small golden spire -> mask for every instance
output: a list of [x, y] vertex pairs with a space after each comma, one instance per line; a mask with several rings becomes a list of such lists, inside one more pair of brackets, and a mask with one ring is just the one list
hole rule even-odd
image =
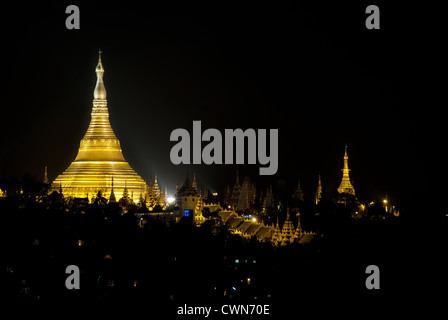
[[317, 205], [320, 201], [322, 197], [322, 188], [321, 177], [319, 173], [318, 184], [318, 185], [315, 196], [315, 204]]
[[348, 166], [348, 161], [347, 144], [345, 144], [344, 165], [342, 170], [343, 174], [342, 180], [338, 190], [339, 193], [348, 193], [354, 195], [355, 195], [355, 191], [353, 186], [350, 181], [349, 172], [350, 170]]

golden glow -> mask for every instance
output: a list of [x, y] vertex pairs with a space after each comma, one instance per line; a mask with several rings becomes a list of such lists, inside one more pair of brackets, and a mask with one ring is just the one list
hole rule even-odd
[[51, 186], [51, 191], [59, 191], [61, 188], [64, 196], [81, 197], [91, 197], [101, 190], [104, 197], [108, 198], [112, 190], [112, 177], [113, 179], [113, 191], [117, 199], [121, 199], [125, 186], [130, 194], [134, 194], [138, 197], [146, 192], [146, 183], [131, 167], [124, 158], [121, 150], [120, 143], [110, 125], [107, 104], [105, 87], [103, 81], [104, 69], [102, 65], [100, 51], [99, 61], [96, 68], [97, 82], [94, 92], [93, 108], [91, 114], [91, 121], [86, 133], [81, 141], [77, 156], [68, 168], [54, 180]]
[[336, 190], [340, 193], [346, 193], [350, 194], [355, 195], [355, 191], [353, 186], [350, 181], [349, 172], [350, 170], [348, 166], [348, 162], [347, 145], [345, 145], [344, 166], [342, 170], [343, 171], [343, 175], [341, 183], [338, 189]]

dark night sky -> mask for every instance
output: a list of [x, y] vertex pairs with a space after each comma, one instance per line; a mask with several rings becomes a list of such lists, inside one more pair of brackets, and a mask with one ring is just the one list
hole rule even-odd
[[[438, 148], [443, 140], [439, 110], [428, 100], [417, 109], [419, 72], [424, 68], [419, 60], [421, 29], [405, 24], [406, 10], [379, 3], [381, 11], [381, 30], [367, 30], [364, 25], [366, 4], [305, 5], [295, 2], [258, 7], [222, 5], [196, 6], [190, 12], [178, 7], [178, 14], [158, 14], [166, 8], [128, 4], [112, 6], [93, 2], [89, 4], [56, 2], [52, 4], [9, 8], [2, 22], [4, 56], [3, 60], [2, 127], [2, 146], [0, 156], [0, 178], [12, 179], [26, 172], [40, 179], [46, 162], [49, 168], [49, 176], [52, 180], [73, 161], [90, 120], [98, 47], [103, 50], [104, 77], [112, 126], [120, 140], [125, 157], [144, 180], [157, 173], [160, 183], [172, 190], [176, 181], [183, 182], [187, 172], [196, 172], [199, 183], [218, 191], [227, 184], [233, 184], [236, 169], [255, 178], [260, 166], [212, 165], [172, 165], [168, 153], [174, 144], [169, 141], [170, 132], [178, 127], [192, 131], [192, 120], [202, 120], [202, 128], [279, 128], [279, 171], [274, 177], [257, 177], [257, 185], [266, 185], [284, 178], [291, 189], [299, 177], [306, 197], [314, 193], [320, 171], [326, 190], [336, 189], [340, 180], [344, 143], [348, 143], [352, 179], [360, 198], [378, 200], [386, 194], [395, 199], [412, 198], [415, 184], [426, 193], [430, 192], [429, 181], [442, 172], [437, 168], [442, 162]], [[65, 30], [65, 7], [69, 4], [78, 4], [81, 12], [81, 30]]]

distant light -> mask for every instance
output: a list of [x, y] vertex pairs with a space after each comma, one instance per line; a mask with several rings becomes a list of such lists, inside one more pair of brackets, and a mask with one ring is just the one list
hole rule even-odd
[[218, 194], [219, 193], [215, 192], [211, 195], [216, 196], [218, 196]]
[[237, 259], [236, 258], [235, 263], [239, 263], [239, 259]]
[[254, 265], [256, 262], [256, 260], [253, 260]]
[[236, 288], [234, 287], [231, 288], [235, 291], [236, 291]]
[[256, 222], [257, 221], [255, 217], [251, 219], [253, 220], [251, 221]]
[[172, 197], [168, 197], [167, 200], [169, 204], [173, 203], [175, 200], [176, 199]]
[[389, 200], [385, 199], [384, 198], [383, 203], [387, 204], [389, 202], [387, 201]]
[[247, 278], [247, 283], [249, 286], [251, 282], [251, 278]]

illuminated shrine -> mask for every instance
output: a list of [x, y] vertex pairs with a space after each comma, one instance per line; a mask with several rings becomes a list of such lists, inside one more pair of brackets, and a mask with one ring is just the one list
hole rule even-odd
[[100, 50], [98, 64], [96, 68], [97, 81], [94, 91], [93, 105], [91, 115], [91, 121], [86, 133], [81, 141], [77, 156], [67, 169], [52, 182], [51, 191], [59, 191], [62, 189], [64, 196], [81, 197], [91, 197], [96, 194], [101, 190], [104, 197], [109, 198], [112, 191], [117, 200], [122, 197], [125, 187], [130, 195], [132, 193], [138, 198], [140, 194], [145, 195], [146, 187], [146, 183], [132, 168], [123, 156], [120, 143], [111, 127], [109, 120], [109, 114], [107, 106], [106, 91], [103, 80], [104, 69], [102, 63]]

